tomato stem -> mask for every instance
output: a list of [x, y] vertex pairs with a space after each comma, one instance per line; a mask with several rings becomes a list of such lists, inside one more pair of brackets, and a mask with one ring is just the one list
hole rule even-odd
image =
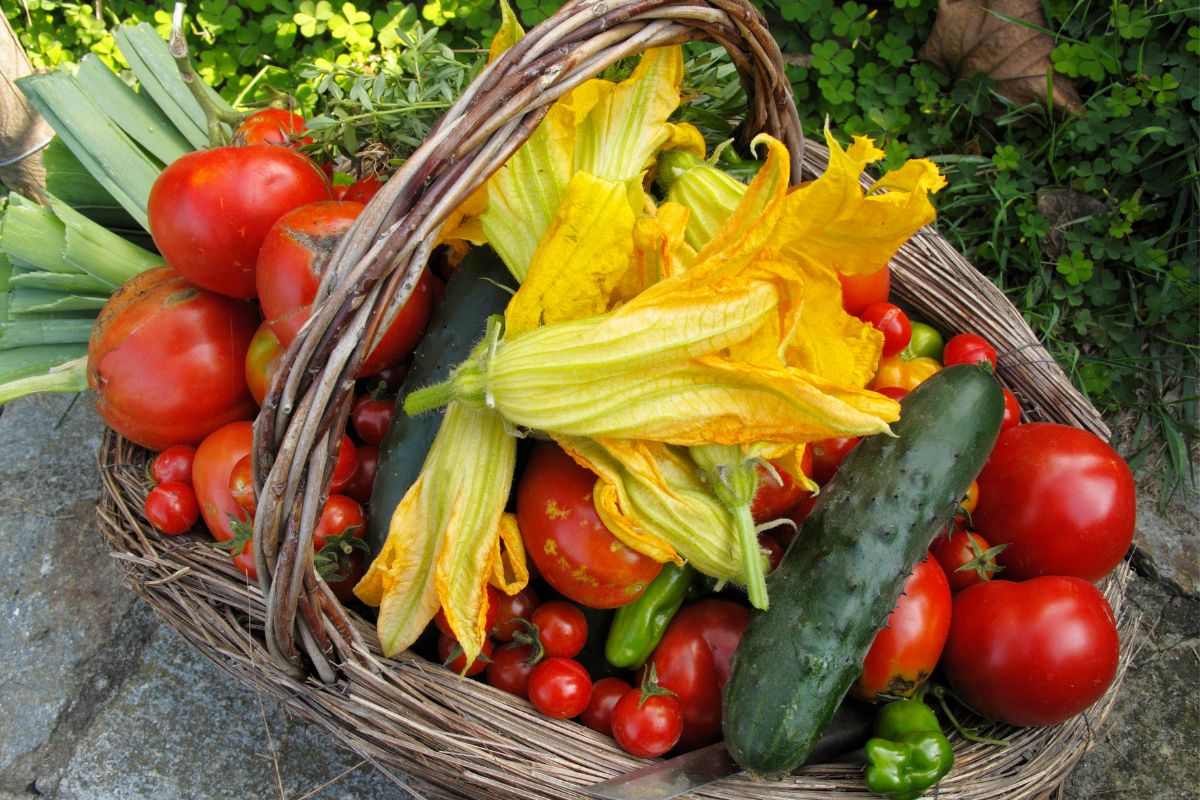
[[222, 122], [235, 128], [247, 115], [220, 108], [208, 93], [208, 89], [197, 76], [192, 65], [182, 23], [183, 3], [176, 3], [172, 21], [172, 29], [169, 41], [169, 50], [182, 79], [201, 108], [207, 120], [209, 143], [213, 147], [218, 147], [228, 143]]
[[951, 692], [940, 685], [929, 684], [930, 693], [938, 700], [941, 709], [957, 732], [969, 741], [1005, 747], [1010, 745], [1009, 740], [990, 738], [981, 736], [976, 732], [978, 728], [968, 727], [962, 724], [950, 709], [945, 696]]

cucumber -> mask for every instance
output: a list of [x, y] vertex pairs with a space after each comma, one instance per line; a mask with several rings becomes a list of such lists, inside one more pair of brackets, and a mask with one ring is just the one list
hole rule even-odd
[[390, 427], [380, 446], [378, 471], [371, 497], [366, 536], [372, 557], [378, 554], [386, 540], [392, 513], [419, 474], [443, 418], [443, 409], [409, 417], [403, 409], [403, 400], [411, 391], [444, 381], [452, 369], [468, 357], [472, 349], [484, 336], [488, 316], [502, 313], [514, 290], [503, 288], [513, 280], [501, 261], [490, 248], [481, 247], [472, 249], [451, 276], [423, 337], [414, 354], [411, 368], [400, 388]]
[[949, 367], [923, 382], [901, 402], [901, 419], [892, 426], [895, 437], [879, 435], [867, 438], [848, 455], [834, 478], [827, 484], [779, 567], [767, 577], [770, 609], [753, 615], [731, 662], [731, 677], [724, 690], [724, 735], [729, 752], [744, 768], [767, 777], [787, 772], [803, 763], [858, 674], [874, 637], [894, 607], [906, 577], [926, 553], [934, 537], [951, 520], [959, 502], [984, 465], [998, 434], [1004, 406], [1000, 385], [987, 370], [971, 365]]

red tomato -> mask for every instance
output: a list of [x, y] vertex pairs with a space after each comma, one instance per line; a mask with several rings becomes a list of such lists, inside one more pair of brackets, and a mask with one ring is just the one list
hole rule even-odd
[[955, 596], [951, 625], [942, 664], [951, 687], [960, 698], [979, 713], [1003, 723], [1024, 726], [1057, 724], [1085, 710], [1104, 694], [1116, 674], [1119, 655], [1119, 642], [1112, 610], [1100, 592], [1085, 580], [1066, 576], [1046, 576], [1022, 582], [996, 580], [972, 586]]
[[813, 466], [813, 480], [822, 486], [830, 481], [845, 457], [861, 440], [858, 436], [848, 438], [835, 438], [818, 441], [811, 444], [807, 449], [812, 452]]
[[678, 744], [682, 750], [688, 750], [720, 739], [722, 716], [721, 693], [729, 677], [729, 662], [750, 619], [750, 609], [726, 599], [710, 598], [682, 606], [671, 622], [649, 660], [655, 667], [659, 684], [678, 695], [683, 715], [683, 731]]
[[487, 670], [487, 681], [491, 686], [519, 697], [527, 699], [529, 677], [535, 666], [529, 661], [532, 657], [532, 647], [528, 645], [507, 645], [494, 650], [491, 657], [492, 661]]
[[878, 393], [897, 401], [901, 400], [909, 393], [909, 389], [899, 386], [882, 386], [873, 389]]
[[484, 638], [480, 653], [468, 666], [464, 654], [455, 638], [440, 633], [438, 641], [438, 653], [440, 659], [447, 668], [463, 676], [474, 676], [487, 669], [493, 653], [494, 646], [490, 639]]
[[531, 622], [538, 630], [538, 637], [542, 644], [546, 656], [574, 657], [582, 650], [587, 640], [588, 630], [587, 620], [579, 606], [567, 601], [551, 600], [538, 606], [533, 612]]
[[582, 723], [593, 730], [609, 736], [613, 735], [612, 721], [614, 708], [622, 697], [632, 691], [631, 685], [621, 678], [610, 676], [595, 682], [589, 703], [579, 718]]
[[362, 395], [355, 402], [351, 412], [351, 423], [356, 435], [363, 443], [377, 446], [381, 443], [389, 428], [396, 400], [385, 398], [375, 398], [370, 395]]
[[636, 756], [647, 758], [660, 756], [670, 750], [679, 741], [683, 728], [683, 716], [679, 700], [671, 694], [646, 693], [641, 689], [632, 689], [618, 700], [613, 710], [611, 722], [613, 736], [623, 749]]
[[244, 147], [221, 147], [185, 154], [166, 167], [153, 184], [148, 201], [149, 227], [156, 246], [167, 263], [198, 286], [243, 300], [255, 297], [255, 269], [259, 251], [271, 226], [285, 213], [300, 206], [331, 198], [328, 180], [309, 158], [289, 148], [263, 144]]
[[1001, 432], [1020, 424], [1021, 416], [1021, 410], [1019, 402], [1013, 393], [1008, 388], [1002, 388], [1004, 399], [1004, 410], [1001, 425]]
[[996, 557], [1007, 545], [1000, 545], [993, 549], [985, 538], [976, 532], [956, 528], [947, 535], [938, 537], [934, 542], [932, 551], [946, 575], [951, 591], [955, 593], [975, 584], [991, 580], [994, 575], [1002, 569], [996, 562]]
[[897, 697], [910, 697], [929, 678], [941, 655], [950, 625], [952, 601], [950, 588], [946, 577], [936, 559], [927, 554], [905, 581], [897, 604], [876, 636], [865, 659], [862, 673], [850, 690], [855, 696], [865, 700], [880, 700]]
[[348, 187], [343, 199], [365, 204], [376, 195], [384, 183], [376, 172], [361, 177]]
[[331, 479], [330, 492], [339, 493], [351, 482], [357, 468], [357, 449], [348, 436], [343, 434], [337, 452], [336, 460]]
[[980, 499], [973, 516], [976, 526], [987, 533], [993, 544], [1010, 544], [999, 559], [1012, 579], [1021, 580], [1040, 575], [1073, 575], [1095, 582], [1104, 577], [1123, 559], [1132, 541], [1136, 515], [1136, 489], [1129, 467], [1110, 446], [1088, 431], [1054, 423], [1028, 423], [1003, 431], [979, 477]]
[[863, 309], [875, 302], [883, 302], [888, 299], [890, 288], [890, 269], [885, 267], [873, 273], [862, 275], [846, 275], [837, 273], [843, 291], [842, 303], [846, 312], [857, 317]]
[[190, 485], [177, 482], [163, 482], [157, 484], [147, 495], [144, 507], [146, 518], [156, 530], [169, 535], [177, 535], [188, 531], [199, 519], [199, 510], [195, 493]]
[[330, 494], [323, 508], [314, 535], [313, 542], [314, 550], [319, 552], [327, 545], [345, 539], [347, 534], [361, 538], [365, 527], [366, 519], [363, 509], [356, 501], [342, 494]]
[[257, 509], [257, 497], [255, 493], [252, 462], [252, 454], [247, 454], [233, 466], [229, 479], [229, 489], [236, 502], [253, 518]]
[[512, 596], [499, 592], [494, 606], [496, 610], [496, 622], [491, 629], [493, 638], [499, 641], [512, 641], [516, 634], [525, 628], [519, 620], [530, 620], [533, 611], [539, 604], [537, 592], [530, 584]]
[[951, 337], [946, 343], [943, 352], [942, 364], [946, 367], [958, 364], [977, 364], [985, 361], [989, 363], [994, 371], [997, 365], [997, 355], [995, 349], [981, 336], [971, 333], [964, 333]]
[[374, 483], [378, 472], [379, 456], [379, 451], [378, 447], [367, 445], [360, 445], [356, 447], [357, 459], [357, 467], [351, 479], [342, 490], [347, 495], [364, 505], [370, 502]]
[[172, 445], [161, 452], [150, 462], [149, 473], [152, 480], [157, 483], [176, 482], [190, 485], [192, 481], [192, 465], [195, 454], [195, 447], [188, 445]]
[[628, 548], [609, 532], [596, 513], [591, 498], [597, 476], [580, 466], [555, 443], [540, 442], [534, 446], [519, 482], [517, 494], [517, 517], [526, 551], [543, 577], [560, 593], [577, 603], [595, 608], [614, 608], [626, 604], [639, 597], [661, 568], [660, 564]]
[[235, 500], [229, 488], [230, 476], [235, 465], [252, 451], [253, 439], [252, 422], [240, 421], [222, 426], [203, 440], [197, 449], [193, 465], [193, 485], [200, 507], [200, 512], [209, 531], [218, 542], [229, 543], [236, 567], [252, 580], [257, 578], [252, 552], [248, 514]]
[[763, 532], [758, 534], [759, 547], [767, 552], [768, 560], [767, 573], [773, 572], [778, 566], [781, 561], [785, 551], [784, 547], [772, 532]]
[[911, 324], [906, 314], [896, 305], [885, 302], [876, 302], [867, 306], [857, 316], [884, 334], [883, 356], [894, 356], [906, 348], [912, 336]]
[[253, 418], [258, 410], [244, 380], [243, 367], [248, 347], [258, 322], [254, 306], [197, 288], [171, 269], [165, 267], [145, 271], [125, 283], [103, 307], [94, 326], [88, 348], [88, 383], [96, 392], [96, 406], [107, 425], [129, 439], [152, 450], [162, 450], [174, 444], [195, 444], [225, 423]]
[[299, 138], [299, 134], [306, 130], [305, 120], [301, 115], [285, 109], [270, 108], [249, 114], [235, 130], [233, 136], [233, 144], [240, 146], [260, 144], [302, 144], [311, 143], [311, 139]]
[[245, 362], [245, 377], [248, 388], [257, 406], [262, 406], [271, 381], [278, 369], [284, 348], [268, 323], [264, 321], [258, 327], [248, 347]]
[[550, 657], [537, 664], [530, 675], [528, 684], [529, 700], [540, 713], [553, 718], [565, 719], [577, 716], [587, 708], [592, 692], [592, 682], [585, 668], [576, 660], [560, 657]]
[[[752, 515], [755, 522], [764, 522], [782, 517], [808, 492], [788, 471], [776, 465], [772, 471], [760, 463], [757, 468], [758, 480], [751, 508]], [[811, 447], [806, 447], [801, 460], [801, 470], [810, 478], [813, 471], [813, 459]]]

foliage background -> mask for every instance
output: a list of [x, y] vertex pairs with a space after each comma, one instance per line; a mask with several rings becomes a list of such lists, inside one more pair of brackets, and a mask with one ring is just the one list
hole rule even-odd
[[[759, 0], [787, 57], [795, 95], [810, 136], [828, 121], [843, 140], [858, 132], [874, 136], [895, 164], [910, 156], [930, 156], [946, 171], [951, 187], [938, 197], [940, 227], [1013, 300], [1080, 388], [1120, 426], [1125, 454], [1135, 464], [1166, 465], [1171, 484], [1187, 478], [1197, 431], [1197, 367], [1200, 356], [1200, 236], [1197, 224], [1200, 189], [1200, 7], [1184, 1], [1043, 0], [1043, 7], [1055, 45], [1048, 68], [1074, 80], [1086, 108], [1070, 116], [1041, 104], [1017, 106], [998, 94], [987, 74], [953, 77], [916, 57], [934, 22], [937, 0], [894, 0], [890, 3], [823, 0]], [[348, 114], [364, 109], [363, 99], [346, 97], [356, 82], [330, 79], [393, 70], [400, 86], [367, 92], [368, 116], [412, 143], [470, 73], [457, 62], [474, 60], [497, 26], [496, 0], [429, 0], [423, 4], [276, 0], [204, 0], [189, 5], [189, 35], [200, 74], [237, 105], [264, 102], [274, 88], [292, 92], [303, 109]], [[150, 21], [165, 37], [170, 13], [154, 3], [110, 0], [81, 3], [23, 0], [4, 4], [6, 14], [36, 66], [52, 67], [92, 51], [118, 71], [125, 67], [108, 31], [123, 21]], [[692, 79], [709, 94], [706, 119], [717, 136], [721, 110], [737, 114], [738, 89], [716, 65]], [[559, 0], [516, 0], [516, 12], [529, 27], [556, 10]], [[360, 129], [341, 145], [352, 153], [360, 144]]]

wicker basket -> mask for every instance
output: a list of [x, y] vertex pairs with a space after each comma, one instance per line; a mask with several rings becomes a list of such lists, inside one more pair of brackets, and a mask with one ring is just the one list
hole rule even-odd
[[[318, 724], [388, 774], [426, 785], [431, 796], [581, 798], [580, 788], [644, 764], [583, 725], [543, 718], [526, 703], [406, 652], [393, 660], [382, 657], [372, 622], [343, 607], [314, 572], [312, 533], [365, 348], [361, 346], [407, 300], [445, 219], [527, 139], [555, 99], [620, 59], [660, 45], [707, 39], [725, 46], [738, 67], [750, 101], [742, 130], [746, 138], [765, 130], [785, 142], [793, 156], [793, 179], [820, 174], [829, 155], [822, 146], [804, 142], [778, 48], [757, 12], [744, 0], [616, 0], [569, 3], [484, 71], [367, 208], [333, 257], [310, 323], [284, 354], [284, 379], [275, 381], [255, 427], [256, 478], [261, 489], [254, 541], [260, 585], [251, 585], [201, 534], [162, 538], [141, 514], [145, 452], [109, 430], [101, 446], [100, 527], [129, 584], [163, 619], [212, 660], [304, 719]], [[936, 232], [926, 229], [905, 246], [892, 262], [893, 290], [918, 313], [945, 330], [973, 330], [987, 337], [1003, 353], [999, 372], [1031, 418], [1058, 420], [1108, 435], [1095, 410], [1075, 391], [1010, 303]], [[958, 763], [939, 788], [941, 798], [1016, 798], [1052, 796], [1086, 748], [1114, 700], [1117, 684], [1090, 711], [1058, 727], [997, 731], [1013, 742], [1005, 749], [953, 739]], [[697, 797], [778, 798], [868, 796], [859, 765], [836, 764], [806, 768], [779, 782], [761, 783], [737, 775], [696, 792]], [[1127, 572], [1122, 568], [1104, 587], [1120, 621], [1123, 645], [1121, 675], [1130, 658], [1134, 626], [1122, 603]]]

